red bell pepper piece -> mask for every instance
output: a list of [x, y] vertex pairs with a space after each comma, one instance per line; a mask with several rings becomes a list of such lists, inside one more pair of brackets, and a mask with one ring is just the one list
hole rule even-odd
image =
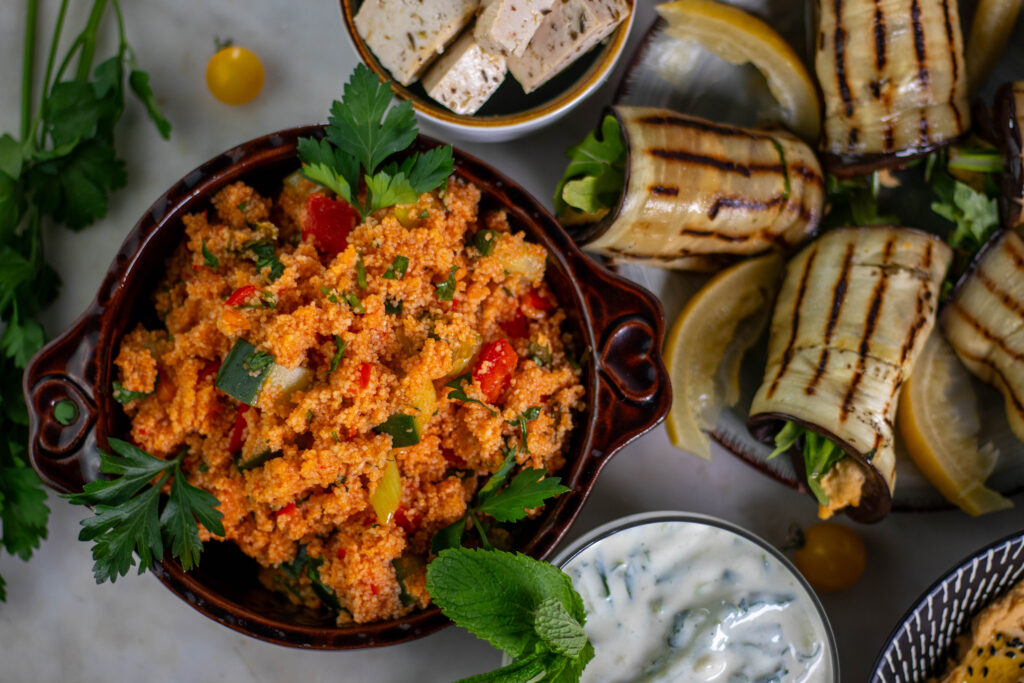
[[482, 348], [473, 369], [473, 378], [480, 388], [487, 402], [491, 403], [495, 402], [503, 390], [510, 382], [512, 373], [516, 367], [519, 359], [517, 353], [508, 340], [502, 338], [485, 344]]
[[229, 444], [229, 453], [239, 453], [244, 442], [243, 437], [243, 433], [247, 423], [244, 414], [250, 409], [249, 405], [242, 404], [237, 407], [233, 426]]
[[217, 373], [221, 365], [221, 361], [209, 361], [201, 370], [198, 376], [197, 383], [202, 383], [207, 378]]
[[518, 339], [527, 337], [529, 333], [528, 322], [527, 318], [523, 314], [521, 310], [517, 309], [514, 317], [510, 320], [498, 324], [502, 330], [511, 338]]
[[420, 525], [421, 520], [419, 514], [414, 511], [406, 511], [404, 507], [398, 507], [394, 514], [394, 518], [396, 525], [403, 529], [408, 534], [414, 533]]
[[276, 520], [278, 518], [282, 516], [287, 516], [292, 514], [296, 511], [296, 506], [294, 502], [290, 502], [286, 504], [286, 505], [272, 513], [272, 517]]
[[245, 304], [248, 299], [256, 293], [257, 289], [255, 285], [246, 285], [235, 290], [228, 298], [225, 302], [225, 305], [232, 306], [237, 306]]
[[312, 193], [306, 201], [306, 215], [302, 233], [304, 238], [311, 237], [317, 249], [331, 256], [335, 255], [345, 250], [349, 234], [359, 221], [355, 209], [345, 201], [331, 199], [320, 193]]
[[370, 382], [372, 366], [369, 362], [362, 362], [359, 368], [358, 385], [360, 390], [364, 390], [368, 388]]
[[543, 295], [538, 288], [533, 288], [524, 295], [525, 302], [534, 309], [543, 312], [549, 312], [555, 309], [555, 304]]

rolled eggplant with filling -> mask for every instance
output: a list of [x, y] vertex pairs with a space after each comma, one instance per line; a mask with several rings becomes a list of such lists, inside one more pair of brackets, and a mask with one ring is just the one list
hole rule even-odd
[[900, 168], [911, 159], [927, 153], [965, 134], [970, 129], [970, 112], [957, 0], [818, 0], [818, 21], [815, 67], [825, 103], [822, 144], [823, 162], [829, 172], [842, 176], [861, 174], [885, 167]]
[[1011, 229], [1019, 229], [1024, 227], [1024, 141], [1022, 141], [1022, 127], [1024, 127], [1024, 80], [1003, 85], [997, 94], [995, 110], [995, 124], [1004, 157], [1005, 167], [1002, 179], [1002, 196], [1000, 202], [1000, 212], [1003, 225]]
[[970, 272], [959, 285], [945, 306], [940, 319], [940, 325], [947, 339], [967, 368], [980, 379], [992, 385], [1002, 393], [1009, 425], [1017, 438], [1024, 441], [1024, 336], [1024, 240], [1015, 232], [1007, 231], [992, 239], [977, 257]]
[[821, 220], [824, 201], [824, 179], [813, 149], [794, 136], [782, 130], [765, 131], [720, 124], [658, 108], [618, 106], [603, 120], [600, 139], [594, 134], [569, 152], [571, 162], [555, 196], [560, 220], [586, 250], [620, 260], [667, 268], [714, 271], [739, 258], [772, 250], [790, 250], [810, 238]]
[[934, 324], [940, 286], [952, 257], [952, 249], [936, 237], [914, 229], [894, 227], [858, 227], [831, 230], [799, 252], [787, 265], [785, 278], [773, 311], [766, 369], [762, 383], [753, 400], [749, 421], [750, 430], [759, 439], [776, 445], [776, 453], [789, 451], [819, 504], [819, 516], [825, 518], [842, 509], [859, 521], [875, 521], [889, 513], [895, 481], [894, 420], [899, 389], [910, 374], [920, 350]]

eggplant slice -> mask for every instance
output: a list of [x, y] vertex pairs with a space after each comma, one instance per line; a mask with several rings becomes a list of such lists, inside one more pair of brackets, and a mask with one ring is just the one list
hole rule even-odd
[[1022, 126], [1024, 126], [1024, 80], [1003, 85], [997, 94], [995, 109], [995, 124], [1006, 167], [1003, 177], [1003, 192], [1000, 202], [1000, 213], [1003, 225], [1010, 229], [1019, 229], [1024, 226], [1024, 144], [1022, 144]]
[[724, 125], [658, 108], [618, 106], [612, 109], [620, 124], [628, 154], [625, 187], [616, 208], [591, 230], [576, 231], [587, 250], [623, 261], [668, 268], [692, 270], [717, 270], [739, 258], [775, 249], [790, 250], [810, 238], [822, 218], [825, 188], [821, 168], [812, 149], [787, 131], [764, 131]]
[[861, 174], [885, 167], [901, 168], [910, 160], [942, 146], [965, 134], [971, 125], [960, 21], [957, 0], [819, 0], [815, 66], [825, 105], [822, 145], [823, 163], [829, 172], [842, 176]]
[[[769, 444], [786, 420], [795, 422], [832, 440], [851, 457], [842, 459], [821, 481], [830, 498], [829, 505], [818, 510], [823, 518], [849, 505], [848, 514], [861, 521], [877, 521], [890, 511], [895, 480], [894, 421], [899, 389], [909, 376], [920, 350], [934, 323], [940, 287], [952, 257], [952, 250], [937, 237], [914, 229], [881, 226], [833, 229], [803, 249], [789, 263], [773, 314], [765, 375], [752, 403], [749, 425], [754, 436]], [[798, 472], [803, 470], [801, 453], [792, 453]]]
[[1007, 231], [992, 239], [977, 257], [972, 270], [958, 286], [953, 296], [944, 308], [940, 321], [940, 326], [959, 357], [971, 372], [1000, 391], [1004, 398], [1007, 419], [1015, 436], [1024, 442], [1024, 240], [1015, 232]]

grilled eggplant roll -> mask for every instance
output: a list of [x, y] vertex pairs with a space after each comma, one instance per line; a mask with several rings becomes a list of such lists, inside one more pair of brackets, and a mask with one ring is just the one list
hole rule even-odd
[[884, 167], [902, 167], [907, 161], [957, 139], [970, 128], [970, 115], [959, 13], [956, 0], [818, 0], [819, 26], [815, 65], [825, 104], [822, 147], [825, 168], [836, 175], [845, 176], [865, 173]]
[[598, 222], [581, 226], [562, 221], [587, 250], [620, 260], [667, 268], [694, 270], [715, 270], [743, 256], [793, 248], [808, 239], [816, 229], [823, 213], [824, 181], [819, 163], [812, 149], [790, 133], [779, 130], [770, 132], [724, 125], [658, 108], [620, 106], [612, 108], [621, 128], [626, 151], [624, 188], [612, 210]]
[[1024, 339], [1020, 333], [1024, 324], [1024, 240], [1015, 232], [1007, 231], [993, 239], [977, 257], [972, 270], [960, 284], [943, 310], [940, 325], [947, 339], [967, 368], [982, 380], [995, 386], [1004, 396], [1007, 419], [1015, 436], [1024, 442]]
[[[773, 314], [765, 375], [752, 403], [749, 425], [755, 437], [770, 443], [784, 423], [793, 423], [829, 440], [840, 450], [834, 464], [814, 473], [817, 479], [808, 485], [819, 492], [819, 516], [826, 518], [842, 508], [859, 521], [875, 521], [889, 513], [895, 481], [894, 422], [898, 393], [934, 323], [939, 289], [952, 257], [952, 250], [938, 238], [913, 229], [890, 227], [859, 227], [831, 230], [797, 254], [789, 263]], [[798, 470], [810, 469], [799, 455], [793, 459]]]
[[997, 94], [995, 111], [996, 123], [1006, 167], [1003, 176], [1003, 195], [1000, 202], [1000, 212], [1003, 225], [1011, 229], [1019, 229], [1024, 226], [1024, 144], [1022, 144], [1022, 127], [1024, 127], [1024, 80], [1004, 85]]

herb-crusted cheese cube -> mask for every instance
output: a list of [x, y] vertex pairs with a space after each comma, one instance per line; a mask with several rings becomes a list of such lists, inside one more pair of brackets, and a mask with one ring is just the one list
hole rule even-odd
[[393, 78], [404, 86], [412, 83], [423, 70], [472, 19], [480, 0], [365, 0], [354, 19], [357, 30], [384, 68], [388, 70]]
[[560, 72], [606, 37], [627, 17], [630, 10], [627, 0], [557, 0], [533, 36], [523, 56], [513, 56], [508, 59], [508, 69], [521, 84], [525, 92], [531, 92]]
[[527, 48], [531, 39], [554, 4], [555, 0], [482, 0], [482, 10], [475, 24], [474, 33], [477, 43], [486, 50], [510, 56], [522, 56]]
[[506, 74], [506, 61], [503, 56], [484, 50], [476, 41], [472, 33], [468, 30], [439, 58], [422, 79], [422, 83], [428, 95], [454, 112], [460, 114], [474, 114], [503, 82]]

